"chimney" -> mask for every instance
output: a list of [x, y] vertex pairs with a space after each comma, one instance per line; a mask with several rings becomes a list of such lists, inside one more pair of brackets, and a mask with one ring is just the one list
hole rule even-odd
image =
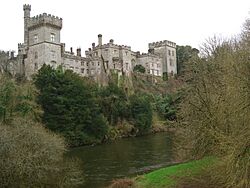
[[114, 40], [112, 39], [110, 39], [109, 43], [112, 44], [114, 44]]
[[11, 51], [11, 59], [14, 58], [14, 51]]
[[100, 33], [98, 36], [98, 45], [101, 46], [102, 44], [102, 35]]
[[96, 48], [95, 47], [95, 43], [92, 43], [92, 49]]
[[77, 56], [81, 57], [81, 48], [77, 48]]
[[70, 51], [72, 55], [73, 53], [73, 48], [71, 46]]

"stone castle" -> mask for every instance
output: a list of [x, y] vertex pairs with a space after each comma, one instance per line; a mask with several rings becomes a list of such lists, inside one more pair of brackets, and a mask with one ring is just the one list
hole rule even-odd
[[143, 53], [132, 51], [130, 46], [120, 45], [115, 44], [113, 38], [107, 43], [103, 45], [102, 35], [98, 34], [98, 44], [92, 43], [92, 47], [85, 51], [85, 57], [83, 56], [80, 48], [78, 48], [74, 54], [72, 47], [69, 52], [65, 50], [65, 43], [61, 43], [60, 34], [63, 22], [62, 18], [57, 17], [49, 14], [44, 13], [33, 17], [30, 16], [31, 10], [31, 5], [27, 5], [23, 5], [24, 17], [24, 43], [18, 43], [18, 54], [16, 60], [18, 65], [16, 71], [17, 72], [24, 75], [29, 78], [41, 68], [43, 64], [48, 64], [55, 68], [59, 66], [63, 67], [64, 70], [69, 69], [78, 74], [85, 77], [90, 77], [97, 81], [102, 79], [103, 75], [107, 75], [113, 71], [127, 76], [131, 75], [133, 68], [137, 65], [142, 65], [146, 71], [145, 73], [153, 76], [162, 76], [165, 74], [169, 76], [173, 76], [177, 73], [176, 54], [176, 43], [165, 40], [158, 42], [149, 43], [149, 48], [148, 53]]

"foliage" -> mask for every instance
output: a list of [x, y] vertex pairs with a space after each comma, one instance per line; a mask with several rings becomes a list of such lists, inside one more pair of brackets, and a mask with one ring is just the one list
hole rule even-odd
[[163, 119], [171, 121], [176, 120], [177, 106], [179, 104], [180, 100], [180, 93], [175, 93], [173, 94], [167, 94], [163, 96], [158, 95], [156, 96], [155, 97], [155, 109], [160, 115]]
[[151, 128], [152, 124], [152, 110], [151, 105], [146, 96], [138, 95], [134, 95], [130, 96], [130, 106], [132, 117], [134, 121], [134, 126], [138, 129], [139, 133], [143, 133], [148, 131]]
[[101, 108], [101, 110], [104, 115], [107, 119], [110, 125], [115, 125], [120, 121], [118, 120], [123, 121], [124, 119], [128, 119], [130, 115], [129, 112], [129, 106], [127, 98], [125, 93], [123, 89], [118, 87], [117, 85], [111, 82], [110, 82], [108, 86], [106, 87], [100, 88], [99, 95], [99, 101]]
[[95, 88], [87, 82], [82, 79], [81, 77], [70, 71], [63, 72], [61, 69], [54, 70], [51, 66], [44, 65], [39, 71], [35, 79], [35, 84], [40, 91], [40, 95], [38, 97], [38, 101], [44, 110], [43, 121], [48, 128], [63, 135], [67, 138], [71, 145], [79, 145], [89, 143], [90, 140], [102, 140], [107, 131], [107, 127], [105, 119], [101, 113], [99, 105], [95, 100], [94, 94]]
[[12, 119], [16, 116], [21, 116], [27, 118], [28, 118], [39, 121], [40, 117], [42, 113], [40, 106], [35, 102], [37, 94], [37, 92], [35, 88], [31, 83], [27, 82], [23, 83], [19, 85], [10, 77], [5, 75], [0, 75], [0, 121], [6, 123]]
[[180, 118], [182, 122], [181, 126], [183, 130], [182, 144], [189, 151], [191, 156], [198, 157], [209, 155], [217, 156], [222, 158], [223, 168], [217, 174], [216, 178], [220, 178], [224, 182], [227, 187], [238, 187], [245, 188], [250, 186], [250, 147], [249, 143], [250, 133], [250, 104], [249, 95], [250, 91], [249, 82], [250, 63], [249, 59], [250, 55], [248, 48], [236, 40], [224, 41], [213, 38], [207, 42], [203, 49], [203, 58], [198, 57], [191, 59], [186, 77], [187, 83], [185, 97], [181, 106]]
[[177, 60], [177, 67], [178, 73], [179, 75], [183, 74], [184, 69], [185, 71], [185, 66], [188, 61], [193, 57], [197, 57], [199, 53], [199, 50], [195, 49], [197, 48], [192, 48], [192, 47], [187, 45], [185, 46], [178, 46], [178, 44], [176, 48]]
[[0, 124], [0, 187], [73, 187], [82, 182], [81, 175], [81, 171], [79, 170], [76, 162], [71, 161], [64, 159], [64, 154], [66, 151], [65, 145], [63, 139], [49, 132], [40, 124], [24, 119], [17, 118], [8, 125]]
[[133, 70], [135, 72], [145, 73], [145, 67], [141, 65], [136, 65]]

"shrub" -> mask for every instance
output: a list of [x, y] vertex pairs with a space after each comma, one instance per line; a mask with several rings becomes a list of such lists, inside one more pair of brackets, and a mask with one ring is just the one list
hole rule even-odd
[[9, 125], [0, 124], [0, 187], [67, 187], [74, 187], [82, 182], [81, 172], [78, 168], [76, 163], [65, 159], [64, 155], [66, 151], [65, 145], [63, 139], [44, 129], [42, 125], [23, 119], [16, 119]]
[[130, 98], [130, 102], [131, 114], [134, 121], [134, 125], [139, 131], [139, 133], [143, 133], [148, 131], [151, 128], [152, 124], [152, 110], [151, 105], [147, 98], [147, 97], [135, 95], [132, 95]]
[[135, 72], [145, 73], [145, 67], [141, 65], [136, 65], [133, 70]]

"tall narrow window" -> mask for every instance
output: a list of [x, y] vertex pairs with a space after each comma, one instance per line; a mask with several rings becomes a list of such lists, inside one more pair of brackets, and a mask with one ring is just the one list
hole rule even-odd
[[35, 59], [39, 58], [38, 57], [38, 52], [35, 52]]
[[52, 32], [50, 36], [51, 42], [55, 42], [55, 34], [53, 33]]
[[36, 33], [34, 36], [34, 43], [38, 43], [38, 35]]
[[38, 64], [36, 62], [34, 65], [34, 70], [37, 70], [38, 68]]

